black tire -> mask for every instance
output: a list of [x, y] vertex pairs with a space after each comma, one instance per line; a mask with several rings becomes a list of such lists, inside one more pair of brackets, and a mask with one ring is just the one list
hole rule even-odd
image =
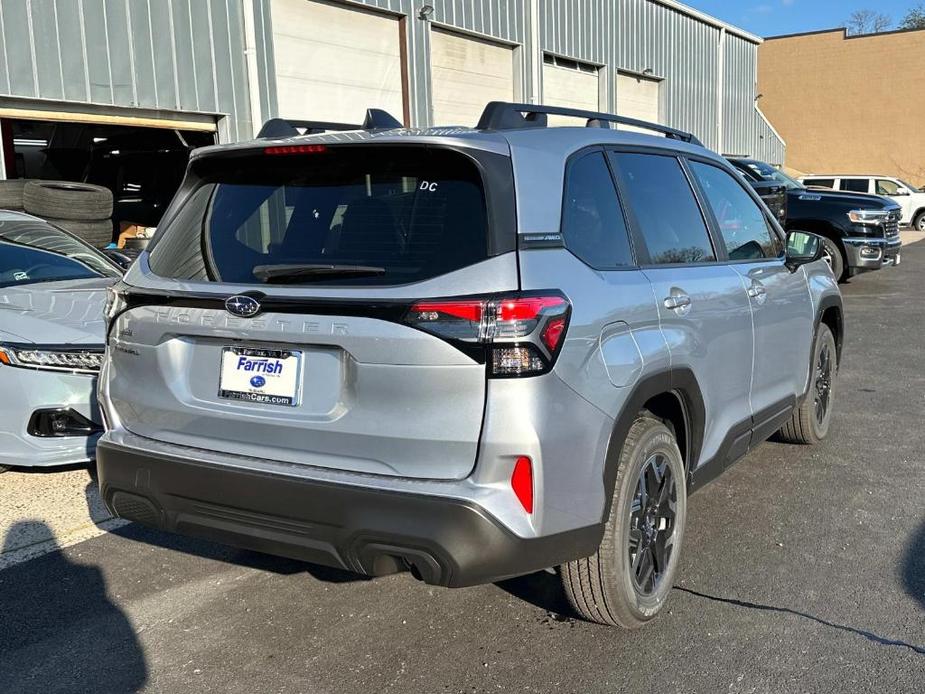
[[23, 189], [27, 179], [9, 179], [7, 180], [0, 180], [0, 209], [14, 210], [18, 211], [23, 209]]
[[917, 231], [925, 232], [925, 210], [917, 214], [914, 219], [912, 224], [912, 228]]
[[[631, 629], [640, 627], [655, 617], [667, 601], [677, 569], [686, 516], [686, 479], [683, 461], [674, 435], [662, 421], [644, 412], [634, 422], [625, 440], [620, 458], [611, 508], [600, 547], [594, 555], [562, 565], [559, 571], [566, 595], [578, 614], [589, 621]], [[641, 495], [641, 477], [645, 469], [647, 481], [658, 483], [657, 469], [662, 469], [662, 488], [670, 492], [664, 500], [664, 517], [651, 518], [646, 510], [650, 505]], [[647, 577], [640, 586], [634, 563], [641, 572], [651, 563], [651, 586]], [[658, 572], [656, 557], [664, 560]], [[647, 498], [666, 496], [648, 493]], [[666, 529], [658, 530], [664, 520]]]
[[113, 232], [112, 222], [108, 220], [96, 221], [77, 221], [71, 220], [46, 218], [47, 221], [68, 231], [77, 236], [86, 242], [98, 248], [103, 248], [112, 242]]
[[838, 282], [842, 282], [847, 279], [845, 267], [846, 265], [844, 257], [837, 243], [829, 238], [823, 237], [823, 242], [827, 259], [832, 270], [833, 274]]
[[23, 206], [28, 213], [44, 218], [65, 219], [80, 221], [96, 221], [108, 219], [112, 216], [113, 206], [113, 197], [110, 190], [101, 186], [83, 183], [56, 181], [42, 181], [34, 180], [26, 183], [23, 189]]
[[[838, 357], [836, 343], [831, 330], [827, 325], [821, 324], [815, 338], [811, 365], [809, 390], [798, 408], [794, 410], [790, 421], [781, 428], [779, 435], [783, 441], [796, 444], [813, 445], [822, 441], [828, 435], [834, 404], [834, 388], [838, 367]], [[824, 403], [820, 411], [820, 401]]]
[[10, 466], [0, 465], [0, 474], [4, 473], [10, 470], [11, 468]]

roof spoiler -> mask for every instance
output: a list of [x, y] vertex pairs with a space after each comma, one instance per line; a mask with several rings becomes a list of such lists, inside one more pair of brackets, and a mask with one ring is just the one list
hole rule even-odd
[[402, 128], [403, 124], [384, 110], [373, 108], [369, 108], [366, 113], [365, 119], [361, 125], [344, 123], [276, 118], [266, 121], [258, 133], [256, 138], [281, 138], [322, 133], [332, 131], [346, 131]]
[[656, 123], [600, 112], [596, 112], [566, 107], [495, 101], [487, 104], [476, 127], [481, 130], [493, 130], [516, 129], [547, 126], [547, 115], [569, 116], [586, 119], [586, 127], [610, 128], [612, 124], [626, 125], [663, 134], [668, 138], [703, 146], [699, 139], [690, 133]]

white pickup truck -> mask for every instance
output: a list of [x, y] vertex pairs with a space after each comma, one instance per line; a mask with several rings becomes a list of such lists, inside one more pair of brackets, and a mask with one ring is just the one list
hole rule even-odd
[[902, 209], [901, 225], [911, 226], [918, 231], [925, 231], [925, 193], [917, 187], [898, 178], [888, 176], [864, 175], [836, 175], [814, 174], [804, 176], [799, 179], [806, 187], [819, 187], [851, 192], [875, 194], [889, 198], [899, 204]]

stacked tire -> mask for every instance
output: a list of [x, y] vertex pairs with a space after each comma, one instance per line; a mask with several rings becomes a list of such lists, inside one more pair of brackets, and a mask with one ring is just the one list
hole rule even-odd
[[24, 185], [22, 204], [25, 212], [44, 219], [74, 234], [92, 245], [102, 248], [112, 242], [113, 230], [111, 219], [113, 208], [113, 193], [105, 187], [85, 183], [58, 181], [28, 180]]

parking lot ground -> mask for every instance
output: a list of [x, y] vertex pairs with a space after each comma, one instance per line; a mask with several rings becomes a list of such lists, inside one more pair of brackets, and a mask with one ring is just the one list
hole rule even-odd
[[[370, 581], [316, 567], [168, 535], [131, 524], [0, 571], [0, 692], [86, 691], [441, 692], [922, 692], [925, 688], [925, 370], [922, 363], [925, 243], [905, 248], [902, 266], [854, 279], [844, 287], [848, 336], [830, 440], [816, 448], [766, 443], [691, 499], [682, 565], [667, 611], [640, 632], [628, 633], [575, 620], [558, 592], [555, 576], [545, 573], [460, 591], [427, 587], [405, 574]], [[44, 474], [3, 529], [5, 539], [21, 535], [23, 523], [45, 524], [53, 501], [40, 493]], [[0, 485], [28, 477], [0, 475]]]

